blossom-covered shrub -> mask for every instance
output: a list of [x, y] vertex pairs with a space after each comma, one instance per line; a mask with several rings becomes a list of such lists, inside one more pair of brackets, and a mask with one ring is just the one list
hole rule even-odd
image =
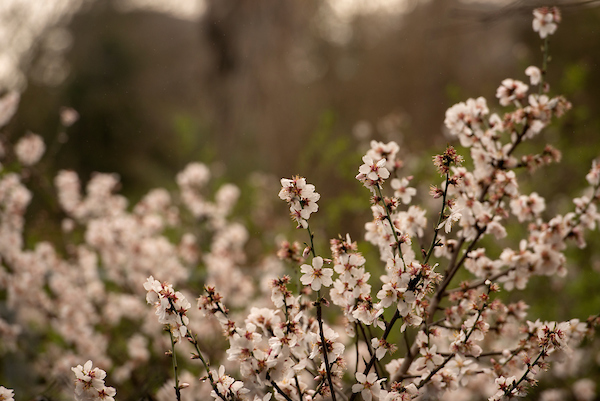
[[[244, 247], [251, 234], [230, 216], [241, 191], [230, 183], [220, 187], [212, 200], [206, 195], [211, 169], [200, 163], [190, 163], [176, 178], [178, 192], [155, 188], [134, 205], [118, 193], [118, 176], [100, 173], [90, 179], [83, 193], [78, 175], [71, 171], [60, 171], [53, 181], [61, 223], [60, 238], [28, 242], [26, 213], [33, 196], [27, 185], [37, 174], [46, 147], [40, 137], [29, 132], [12, 147], [5, 142], [0, 182], [0, 282], [3, 306], [0, 318], [1, 352], [10, 358], [23, 351], [33, 361], [27, 379], [47, 385], [46, 397], [85, 400], [113, 400], [122, 387], [123, 393], [163, 400], [313, 400], [507, 399], [525, 395], [550, 369], [574, 372], [585, 371], [580, 348], [595, 349], [594, 334], [600, 315], [564, 321], [543, 321], [528, 314], [528, 304], [504, 295], [525, 289], [538, 276], [563, 278], [567, 272], [567, 249], [586, 246], [585, 233], [600, 224], [600, 164], [594, 160], [584, 189], [566, 214], [549, 215], [546, 200], [536, 192], [527, 193], [518, 183], [523, 173], [560, 160], [560, 151], [548, 145], [535, 154], [523, 154], [522, 144], [540, 136], [545, 128], [572, 107], [561, 95], [552, 95], [546, 77], [549, 36], [555, 33], [561, 15], [555, 7], [534, 10], [533, 29], [544, 39], [543, 66], [526, 68], [529, 84], [512, 78], [502, 81], [495, 94], [501, 107], [494, 113], [483, 96], [453, 105], [443, 120], [450, 136], [457, 139], [462, 149], [450, 145], [432, 160], [437, 172], [428, 194], [420, 194], [412, 176], [404, 174], [399, 144], [372, 141], [356, 177], [371, 198], [372, 220], [365, 224], [365, 242], [376, 248], [376, 258], [366, 257], [349, 235], [330, 240], [330, 249], [319, 248], [309, 220], [318, 226], [320, 194], [304, 177], [282, 178], [279, 198], [286, 202], [304, 243], [283, 241], [276, 256], [266, 254], [250, 269]], [[559, 388], [543, 390], [541, 399], [593, 400], [596, 395], [594, 380], [581, 376]], [[12, 94], [0, 100], [0, 125], [6, 124], [15, 109], [19, 95]], [[65, 130], [78, 118], [74, 111], [62, 111]], [[13, 400], [13, 391], [0, 386], [0, 399]]]

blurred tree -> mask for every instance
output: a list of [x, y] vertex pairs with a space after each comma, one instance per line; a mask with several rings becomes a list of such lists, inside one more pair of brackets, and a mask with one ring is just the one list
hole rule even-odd
[[[33, 78], [47, 59], [41, 47], [29, 72], [30, 80], [13, 131], [16, 136], [31, 128], [53, 141], [58, 123], [57, 109], [64, 104], [79, 110], [82, 119], [69, 130], [69, 140], [61, 149], [54, 168], [73, 168], [88, 177], [93, 171], [115, 171], [121, 174], [128, 195], [139, 194], [154, 185], [165, 185], [184, 164], [193, 159], [206, 160], [236, 183], [244, 183], [250, 170], [264, 170], [277, 176], [306, 175], [322, 190], [324, 199], [333, 198], [340, 189], [358, 189], [349, 172], [324, 173], [318, 163], [308, 163], [298, 172], [306, 145], [322, 133], [322, 117], [329, 113], [328, 142], [322, 142], [314, 157], [323, 159], [340, 138], [347, 138], [347, 148], [355, 151], [359, 141], [349, 136], [358, 120], [372, 124], [373, 138], [398, 141], [413, 154], [431, 154], [430, 146], [441, 147], [448, 140], [440, 133], [445, 110], [454, 102], [482, 95], [492, 102], [498, 82], [509, 76], [525, 80], [524, 68], [540, 61], [539, 41], [531, 30], [531, 10], [538, 2], [512, 2], [503, 7], [491, 2], [431, 1], [405, 0], [400, 7], [385, 9], [343, 9], [339, 2], [297, 1], [273, 3], [269, 1], [207, 0], [206, 10], [197, 22], [148, 11], [119, 12], [112, 2], [95, 1], [76, 15], [68, 25], [73, 37], [72, 46], [65, 55], [71, 70], [63, 85], [49, 86]], [[590, 139], [597, 120], [591, 113], [600, 101], [594, 91], [578, 92], [578, 86], [597, 84], [598, 53], [588, 51], [599, 38], [594, 34], [599, 16], [598, 8], [565, 5], [561, 34], [551, 40], [550, 82], [560, 82], [562, 72], [568, 70], [564, 87], [586, 106], [574, 110]], [[402, 129], [389, 131], [378, 121], [393, 112], [403, 117]], [[567, 68], [562, 60], [573, 60]], [[338, 167], [346, 169], [349, 163], [341, 163]]]

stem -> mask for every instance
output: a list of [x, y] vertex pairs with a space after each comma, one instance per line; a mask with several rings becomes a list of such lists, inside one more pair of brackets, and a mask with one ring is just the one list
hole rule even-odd
[[310, 242], [310, 248], [313, 258], [316, 257], [316, 253], [314, 249], [314, 244], [313, 240], [314, 236], [312, 232], [308, 223], [307, 221], [307, 230], [309, 234]]
[[[390, 321], [386, 326], [386, 329], [382, 337], [385, 341], [386, 340], [390, 333], [393, 325], [400, 316], [400, 314], [398, 310], [396, 310], [394, 315]], [[373, 355], [370, 360], [367, 364], [363, 372], [367, 376], [371, 368], [375, 362], [376, 357]], [[358, 393], [353, 393], [349, 400], [352, 401], [357, 397]]]
[[288, 401], [293, 401], [276, 383], [275, 381], [270, 379], [270, 376], [267, 376], [267, 380], [270, 380], [270, 382], [273, 388], [282, 396]]
[[355, 337], [356, 355], [356, 359], [355, 372], [358, 371], [359, 357], [359, 337], [357, 327], [358, 327], [358, 323], [355, 322], [354, 324], [355, 330]]
[[226, 401], [226, 398], [219, 391], [212, 375], [209, 368], [209, 364], [204, 358], [199, 348], [199, 345], [196, 337], [191, 334], [188, 329], [187, 339], [193, 344], [196, 350], [196, 354], [193, 356], [200, 359], [204, 366], [208, 377], [212, 387], [216, 394], [224, 401]]
[[[464, 262], [468, 254], [475, 246], [478, 240], [485, 230], [486, 229], [479, 229], [476, 238], [471, 243], [460, 260], [453, 266], [449, 270], [443, 281], [436, 291], [434, 296], [428, 309], [428, 316], [426, 322], [422, 323], [422, 327], [425, 327], [433, 322], [434, 316], [439, 304], [444, 296], [445, 290]], [[402, 377], [407, 373], [419, 350], [417, 342], [413, 342], [409, 352], [399, 370], [396, 377]], [[453, 260], [456, 259], [461, 247], [457, 246]], [[461, 241], [461, 246], [464, 241], [464, 237]]]
[[[204, 366], [209, 380], [213, 389], [218, 396], [224, 401], [226, 401], [226, 398], [219, 391], [213, 378], [209, 368], [209, 364], [204, 358], [200, 350], [198, 342], [196, 336], [192, 334], [192, 333], [188, 326], [185, 337], [189, 340], [188, 341], [194, 345], [197, 354], [193, 354], [193, 359], [200, 359]], [[178, 383], [176, 362], [174, 348], [174, 343], [172, 334], [169, 329], [173, 351], [173, 355], [175, 375], [176, 385], [176, 390], [178, 397], [178, 401], [180, 400], [180, 391]], [[173, 310], [177, 313], [181, 321], [183, 321], [184, 314], [176, 310], [175, 306], [172, 299], [169, 299], [170, 305]]]
[[[520, 134], [517, 134], [517, 137], [515, 141], [511, 146], [511, 147], [507, 152], [507, 156], [510, 156], [521, 142], [523, 138], [527, 132], [529, 128], [529, 123], [527, 120], [525, 124], [523, 127], [523, 129]], [[482, 194], [482, 199], [485, 194], [489, 188], [489, 185], [484, 192]], [[496, 172], [498, 168], [497, 167], [494, 171], [493, 176]]]
[[[432, 371], [430, 373], [426, 378], [421, 381], [417, 387], [419, 389], [421, 388], [440, 370], [457, 354], [455, 353], [451, 353], [445, 358], [443, 362], [439, 365]], [[476, 325], [480, 318], [484, 309], [488, 306], [486, 301], [478, 311], [478, 314], [469, 332], [466, 334], [464, 342], [466, 344], [468, 340], [474, 331], [476, 327]], [[488, 288], [488, 295], [489, 293], [489, 286]]]
[[[317, 311], [317, 319], [322, 347], [323, 360], [324, 360], [327, 376], [328, 381], [333, 401], [336, 401], [335, 390], [333, 384], [332, 376], [327, 353], [326, 341], [324, 335], [322, 313], [322, 300], [320, 294], [320, 289], [317, 292], [317, 299], [316, 303]], [[314, 248], [314, 242], [313, 240], [314, 236], [307, 222], [307, 230], [309, 234], [311, 251], [313, 258], [317, 256]]]
[[411, 348], [410, 343], [410, 341], [408, 335], [408, 330], [405, 330], [403, 334], [404, 342], [405, 342], [406, 350], [407, 355], [409, 355], [411, 351], [410, 348]]
[[547, 65], [549, 57], [548, 58], [549, 46], [549, 37], [547, 36], [544, 41], [543, 50], [543, 58], [541, 74], [539, 86], [539, 90], [538, 94], [542, 96], [545, 79], [545, 76], [547, 72]]
[[[324, 335], [322, 315], [321, 301], [320, 290], [317, 293], [317, 320], [319, 328], [319, 332], [321, 341], [321, 347], [327, 375], [327, 379], [329, 384], [332, 400], [336, 401], [335, 390], [333, 384], [331, 371], [328, 358], [326, 341]], [[311, 235], [311, 245], [312, 243], [312, 233]]]
[[[376, 359], [375, 364], [376, 369], [378, 372], [379, 377], [382, 377], [383, 375], [382, 373], [384, 370], [379, 359]], [[367, 326], [367, 330], [369, 334], [370, 339], [374, 338], [374, 337], [372, 333], [371, 328], [370, 326]], [[387, 322], [384, 323], [387, 325]]]
[[303, 392], [301, 390], [297, 374], [294, 374], [295, 383], [297, 391], [298, 391], [299, 397], [302, 401], [303, 396]]
[[[429, 309], [431, 318], [433, 318], [433, 314], [435, 313], [434, 304], [436, 309], [443, 296], [446, 289], [468, 256], [468, 254], [472, 251], [480, 237], [486, 230], [478, 227], [478, 233], [474, 240], [470, 244], [459, 261], [451, 268], [438, 288], [434, 297], [434, 302]], [[438, 303], [435, 303], [436, 299]]]
[[399, 240], [391, 218], [390, 212], [386, 204], [385, 203], [382, 193], [381, 188], [379, 184], [377, 184], [377, 188], [379, 196], [383, 205], [383, 207], [386, 212], [386, 217], [390, 225], [390, 228], [393, 234], [395, 241], [396, 244], [398, 248], [398, 253], [402, 260], [405, 268], [406, 266], [401, 249], [401, 245]]
[[[335, 387], [337, 393], [344, 401], [348, 401], [348, 397], [337, 387]], [[320, 391], [325, 382], [323, 381], [325, 380], [321, 380], [319, 384], [316, 388], [314, 392], [315, 394], [319, 394]], [[312, 375], [315, 376], [316, 378], [316, 375]]]
[[525, 372], [518, 381], [514, 382], [513, 383], [510, 387], [504, 390], [504, 395], [507, 396], [511, 394], [520, 384], [522, 382], [526, 379], [529, 373], [531, 372], [532, 368], [536, 366], [539, 361], [547, 352], [546, 348], [543, 348], [541, 352], [538, 355], [533, 363], [528, 365], [526, 370]]
[[173, 336], [173, 334], [169, 327], [169, 332], [172, 349], [171, 355], [173, 363], [173, 367], [175, 384], [175, 388], [176, 396], [177, 400], [180, 401], [181, 399], [180, 389], [178, 375], [178, 368], [175, 350], [175, 342]]
[[485, 284], [486, 280], [494, 281], [501, 277], [502, 277], [508, 274], [512, 271], [516, 269], [515, 267], [511, 267], [507, 269], [487, 278], [482, 279], [478, 281], [472, 283], [465, 287], [460, 287], [449, 290], [444, 295], [448, 294], [462, 291], [466, 291], [477, 288]]
[[[449, 184], [449, 172], [446, 175], [446, 183], [443, 196], [443, 204], [430, 248], [425, 258], [424, 263], [427, 263], [433, 251], [439, 230], [438, 227], [441, 222], [446, 205], [446, 200]], [[407, 342], [407, 355], [400, 370], [402, 374], [406, 372], [417, 354], [418, 350], [415, 343], [413, 343], [413, 347], [409, 346], [407, 337], [405, 339]], [[380, 185], [377, 185], [378, 194], [382, 201], [386, 214], [388, 220], [398, 247], [399, 254], [404, 262], [401, 251], [400, 246], [396, 232], [392, 223], [389, 211], [383, 200], [383, 198]], [[394, 315], [390, 321], [386, 326], [386, 329], [382, 338], [386, 340], [389, 335], [394, 324], [400, 318], [400, 314], [398, 310], [396, 310]], [[363, 373], [367, 375], [374, 363], [376, 359], [375, 355], [372, 355], [370, 360], [367, 364]], [[439, 302], [439, 301], [432, 307], [430, 307], [429, 319], [433, 320], [433, 315]], [[354, 393], [350, 398], [350, 401], [353, 401], [356, 397], [358, 393]], [[456, 251], [456, 256], [460, 249], [460, 245]], [[437, 295], [434, 299], [438, 299]], [[462, 264], [462, 259], [459, 264]], [[415, 288], [417, 283], [414, 283]]]
[[[370, 358], [376, 357], [376, 354], [373, 349], [370, 340], [372, 337], [369, 332], [369, 336], [367, 338], [367, 335], [362, 324], [359, 323], [358, 326], [359, 327], [364, 339], [368, 349]], [[381, 372], [379, 366], [377, 358], [375, 361], [375, 370], [378, 376], [381, 377]]]
[[455, 355], [456, 354], [452, 353], [445, 358], [443, 362], [430, 372], [430, 374], [417, 385], [417, 389], [421, 389], [431, 378], [449, 362]]
[[435, 247], [437, 238], [439, 231], [439, 227], [442, 222], [445, 208], [446, 208], [446, 201], [448, 189], [449, 181], [449, 173], [446, 173], [445, 189], [443, 195], [443, 202], [441, 212], [440, 210], [438, 221], [435, 227], [434, 234], [430, 247], [426, 255], [423, 264], [427, 264]]

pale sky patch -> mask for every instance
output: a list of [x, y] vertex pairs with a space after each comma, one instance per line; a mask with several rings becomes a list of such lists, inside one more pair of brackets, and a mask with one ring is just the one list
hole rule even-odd
[[202, 16], [206, 8], [206, 0], [121, 0], [114, 3], [116, 8], [120, 11], [125, 12], [144, 10], [167, 14], [179, 19], [193, 21]]

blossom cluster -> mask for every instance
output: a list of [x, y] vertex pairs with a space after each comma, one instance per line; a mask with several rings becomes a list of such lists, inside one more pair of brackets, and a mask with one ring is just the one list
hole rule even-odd
[[316, 193], [314, 185], [306, 183], [306, 179], [301, 177], [295, 177], [291, 179], [282, 178], [281, 181], [282, 188], [279, 193], [279, 197], [287, 202], [290, 208], [291, 217], [298, 223], [298, 227], [307, 228], [310, 215], [318, 210], [317, 202], [320, 198], [320, 194]]
[[105, 386], [104, 380], [106, 376], [106, 372], [104, 370], [97, 368], [93, 368], [93, 362], [89, 359], [83, 366], [81, 365], [71, 368], [76, 377], [75, 384], [75, 401], [114, 401], [114, 397], [116, 394], [116, 390], [112, 387]]
[[560, 11], [557, 7], [544, 7], [535, 9], [533, 13], [534, 17], [533, 23], [532, 23], [534, 31], [539, 33], [540, 37], [544, 39], [549, 35], [554, 34], [557, 28], [557, 24], [560, 23], [562, 19]]
[[[203, 279], [231, 295], [228, 300], [234, 305], [245, 304], [253, 290], [253, 283], [238, 266], [247, 258], [242, 249], [248, 237], [245, 227], [227, 218], [240, 192], [234, 185], [226, 184], [219, 188], [213, 202], [204, 195], [202, 186], [210, 177], [201, 174], [209, 169], [199, 163], [190, 164], [177, 178], [180, 185], [178, 194], [161, 188], [152, 190], [133, 206], [118, 191], [121, 182], [116, 174], [96, 173], [84, 186], [75, 171], [60, 170], [53, 181], [59, 220], [56, 234], [44, 241], [28, 239], [26, 216], [34, 195], [31, 186], [38, 182], [47, 182], [42, 165], [45, 146], [41, 136], [28, 133], [17, 140], [14, 146], [4, 142], [0, 178], [0, 284], [3, 306], [0, 318], [0, 352], [3, 356], [22, 351], [31, 338], [45, 339], [35, 351], [31, 372], [42, 383], [65, 383], [77, 361], [90, 359], [109, 370], [114, 381], [123, 385], [134, 379], [157, 351], [166, 345], [162, 328], [165, 323], [180, 340], [192, 327], [196, 333], [209, 336], [210, 328], [201, 323], [189, 323], [184, 313], [189, 295], [176, 292], [156, 281], [149, 282], [151, 293], [146, 297], [157, 307], [150, 311], [145, 305], [144, 296], [149, 292], [138, 284], [151, 274], [169, 278], [174, 285], [186, 281], [201, 261], [206, 270]], [[8, 94], [0, 103], [0, 119], [4, 125], [15, 111], [18, 97]], [[73, 111], [63, 110], [62, 124], [65, 131], [77, 118]], [[199, 240], [196, 219], [201, 219], [205, 226]], [[123, 352], [113, 353], [109, 344], [119, 343]], [[50, 199], [54, 193], [43, 193], [48, 187], [35, 188]], [[135, 329], [122, 330], [132, 324]]]
[[187, 326], [189, 323], [187, 312], [191, 306], [182, 293], [174, 291], [171, 285], [165, 283], [161, 283], [150, 276], [144, 285], [144, 289], [148, 292], [146, 298], [148, 303], [155, 306], [158, 322], [169, 326], [169, 328], [175, 339], [180, 339], [187, 334]]

